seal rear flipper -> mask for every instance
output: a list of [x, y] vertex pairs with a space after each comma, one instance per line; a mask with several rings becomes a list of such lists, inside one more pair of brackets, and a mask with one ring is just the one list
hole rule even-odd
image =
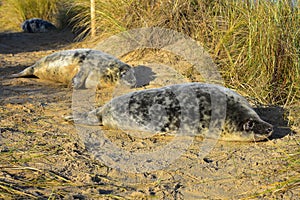
[[82, 118], [78, 117], [80, 118], [76, 118], [72, 115], [68, 116], [64, 116], [64, 120], [70, 123], [79, 124], [86, 125], [99, 126], [103, 124], [98, 120], [93, 120], [93, 121], [88, 119]]
[[16, 78], [30, 76], [34, 76], [34, 70], [33, 66], [31, 66], [18, 73], [7, 76], [7, 78]]
[[98, 126], [102, 125], [102, 120], [98, 118], [96, 114], [97, 114], [97, 110], [93, 110], [93, 111], [85, 113], [78, 113], [73, 115], [67, 116], [64, 117], [65, 120], [71, 123], [80, 124]]

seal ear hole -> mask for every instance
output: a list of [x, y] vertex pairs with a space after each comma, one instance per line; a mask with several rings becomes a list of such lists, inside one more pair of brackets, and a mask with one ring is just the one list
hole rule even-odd
[[252, 130], [255, 124], [254, 120], [250, 119], [243, 125], [243, 129], [246, 131], [248, 131]]

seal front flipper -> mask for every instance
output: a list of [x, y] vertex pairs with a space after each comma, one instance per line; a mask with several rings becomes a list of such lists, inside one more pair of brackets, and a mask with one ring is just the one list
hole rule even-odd
[[86, 80], [89, 72], [88, 73], [88, 68], [80, 67], [79, 71], [78, 72], [73, 78], [71, 82], [71, 86], [72, 85], [74, 89], [85, 89], [86, 87], [85, 82], [86, 84]]

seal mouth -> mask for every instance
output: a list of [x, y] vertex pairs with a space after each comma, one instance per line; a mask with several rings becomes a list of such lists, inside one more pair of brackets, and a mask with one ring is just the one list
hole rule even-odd
[[273, 132], [273, 128], [272, 126], [267, 128], [266, 127], [264, 134], [254, 134], [254, 140], [256, 141], [260, 141], [265, 140], [271, 136]]
[[254, 141], [262, 141], [267, 139], [270, 135], [254, 135]]

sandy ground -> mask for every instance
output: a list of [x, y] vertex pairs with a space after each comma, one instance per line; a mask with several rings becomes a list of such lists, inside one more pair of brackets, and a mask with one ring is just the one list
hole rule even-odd
[[[121, 170], [97, 159], [87, 146], [82, 140], [79, 127], [65, 121], [63, 116], [72, 114], [72, 105], [73, 90], [60, 84], [33, 78], [6, 79], [5, 76], [19, 71], [32, 64], [40, 58], [58, 50], [71, 48], [72, 36], [69, 32], [49, 34], [0, 33], [0, 85], [0, 199], [296, 199], [300, 199], [299, 170], [293, 166], [294, 159], [299, 159], [299, 134], [289, 128], [284, 116], [285, 111], [278, 107], [267, 107], [257, 108], [257, 112], [267, 121], [275, 125], [275, 132], [269, 140], [255, 143], [227, 142], [218, 141], [208, 153], [201, 157], [201, 148], [209, 142], [200, 137], [195, 137], [185, 151], [163, 168], [139, 173]], [[158, 151], [173, 141], [174, 137], [166, 135], [157, 135], [147, 138], [134, 137], [132, 134], [120, 131], [106, 130], [103, 135], [123, 151], [138, 153], [145, 153]], [[99, 92], [98, 96], [106, 97], [101, 104], [110, 99], [112, 95], [117, 89], [107, 88]], [[169, 71], [162, 75], [161, 83], [167, 76], [171, 76]], [[137, 162], [132, 164], [138, 168], [142, 164]]]

